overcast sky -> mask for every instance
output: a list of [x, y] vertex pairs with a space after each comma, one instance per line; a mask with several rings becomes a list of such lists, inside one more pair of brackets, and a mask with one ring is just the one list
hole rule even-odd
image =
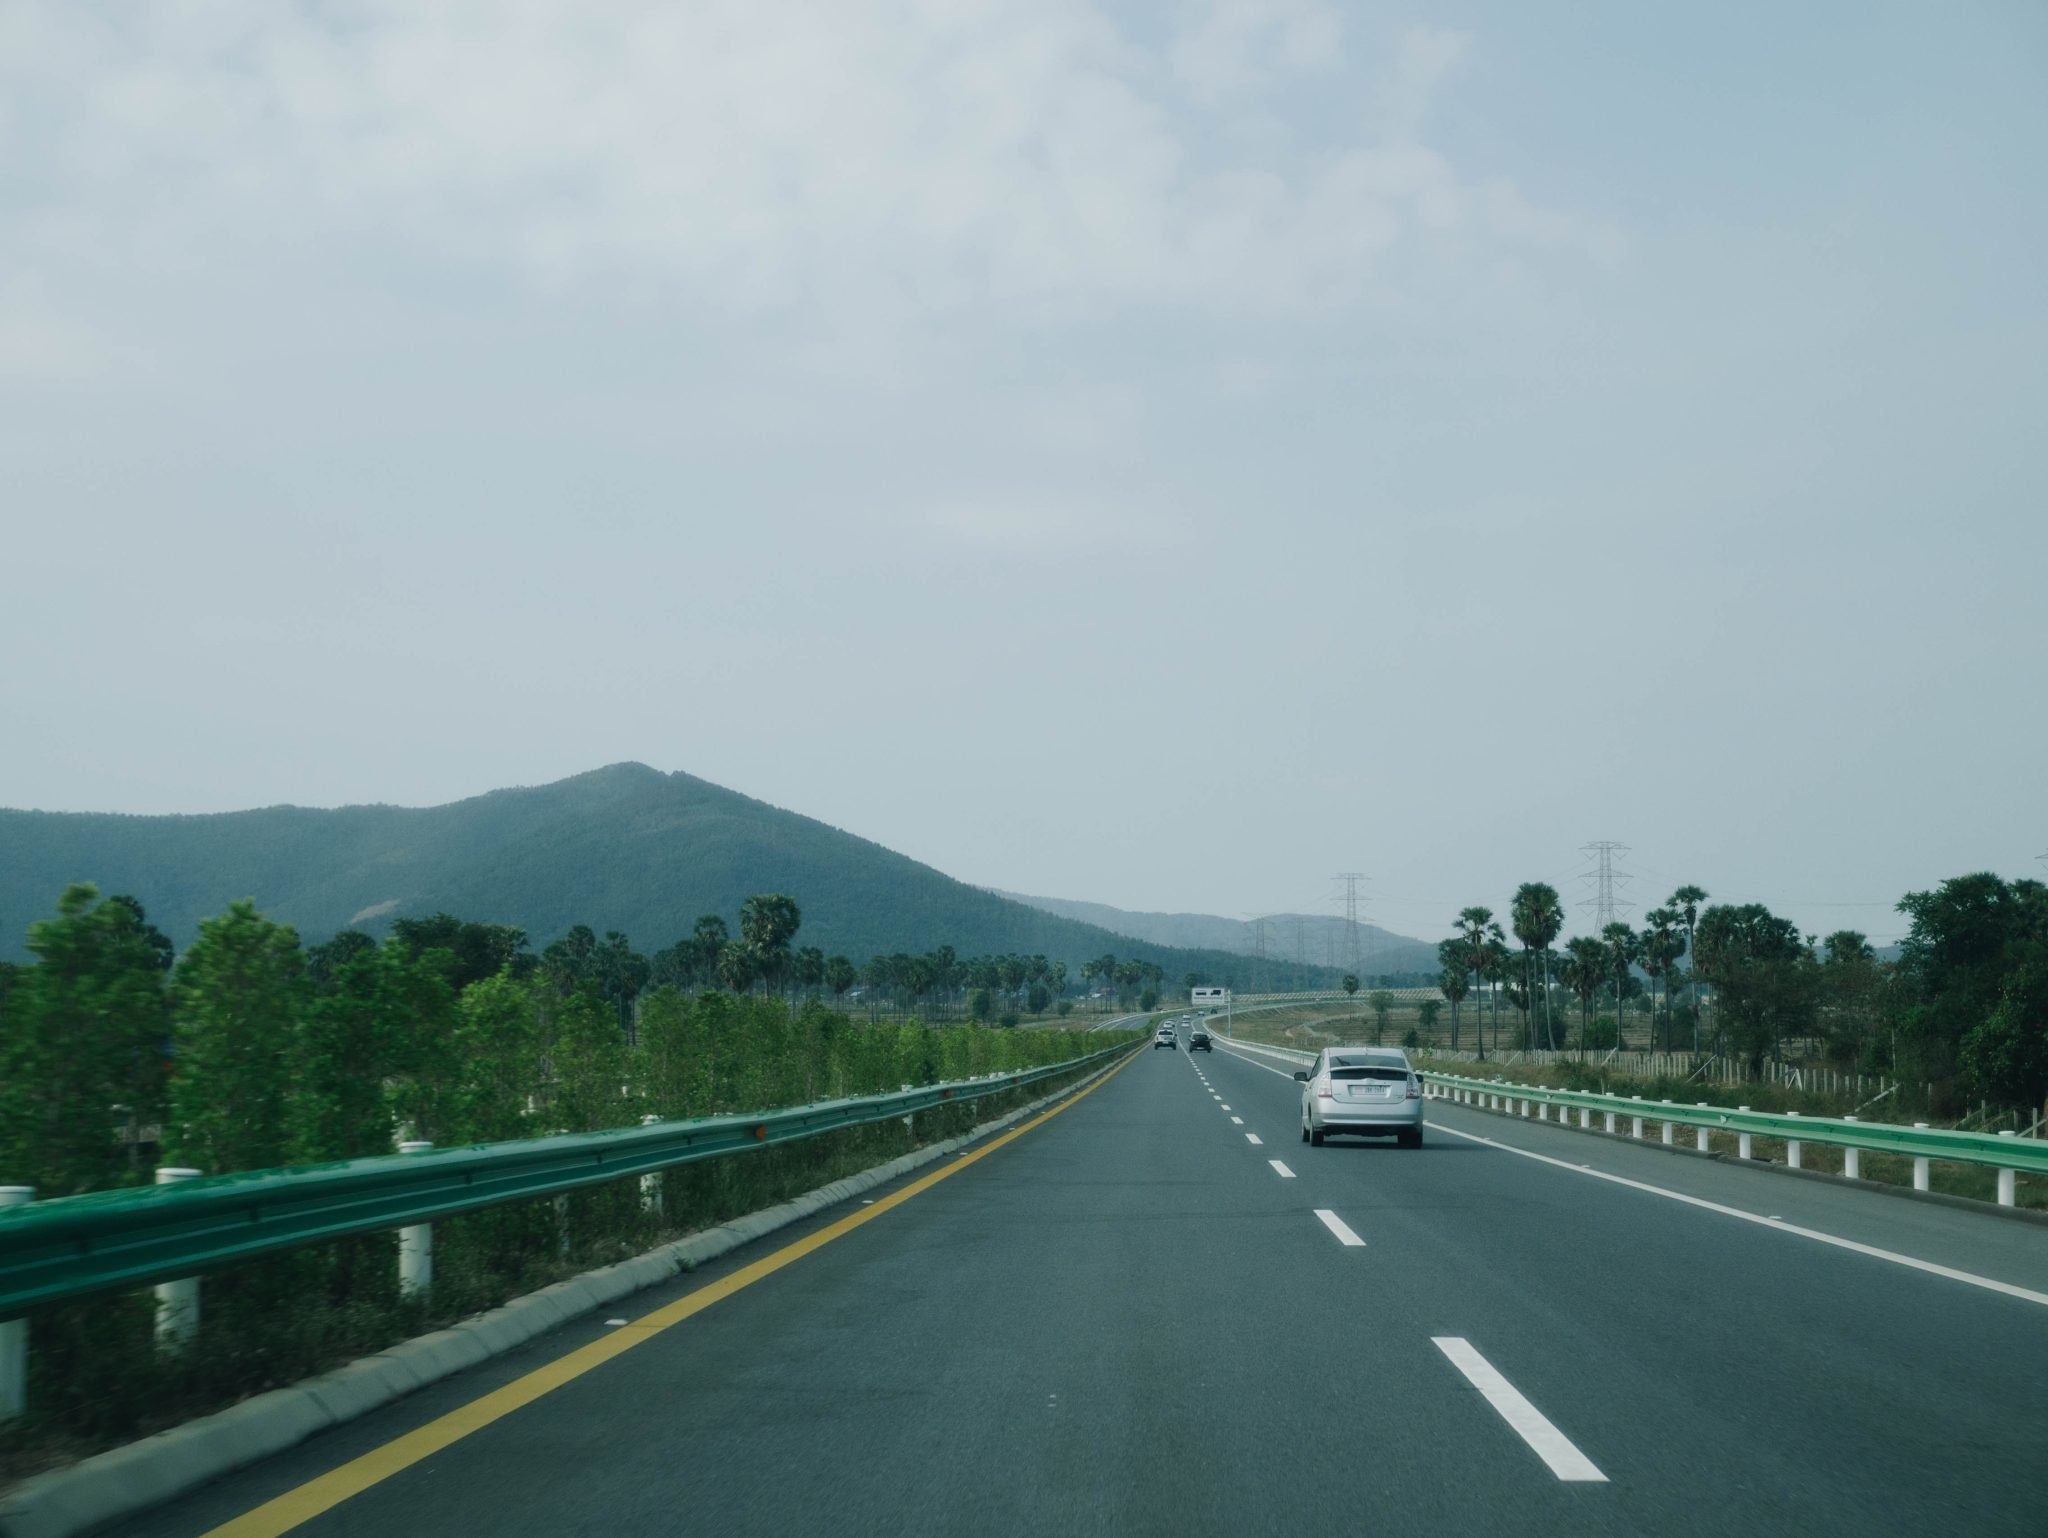
[[1153, 909], [1328, 911], [1332, 871], [1367, 871], [1371, 919], [1420, 937], [1538, 877], [1581, 899], [1582, 843], [1624, 840], [1639, 901], [1689, 880], [1827, 929], [1898, 935], [1897, 895], [1973, 868], [2040, 876], [2048, 832], [2048, 5], [1326, 5], [1309, 0], [614, 3], [16, 4], [0, 23], [0, 805], [149, 812], [446, 800], [628, 759], [687, 771], [864, 834], [974, 882]]

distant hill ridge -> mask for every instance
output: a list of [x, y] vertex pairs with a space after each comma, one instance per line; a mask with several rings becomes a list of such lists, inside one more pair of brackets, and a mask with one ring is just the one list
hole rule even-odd
[[[468, 919], [517, 925], [540, 948], [576, 923], [623, 932], [646, 953], [686, 936], [698, 915], [717, 912], [733, 922], [746, 895], [774, 890], [796, 897], [805, 920], [797, 942], [853, 957], [952, 945], [958, 954], [1041, 953], [1070, 965], [1107, 953], [1159, 963], [1173, 985], [1191, 970], [1229, 981], [1244, 959], [1226, 952], [1141, 942], [987, 893], [865, 839], [688, 775], [623, 762], [538, 787], [503, 789], [433, 808], [364, 805], [322, 810], [287, 806], [203, 815], [60, 813], [0, 809], [0, 959], [23, 960], [28, 924], [51, 913], [66, 884], [90, 880], [105, 893], [132, 893], [180, 948], [195, 938], [200, 921], [245, 896], [313, 942], [353, 925], [379, 934], [395, 919], [446, 911]], [[1329, 968], [1290, 969], [1302, 986], [1327, 985]]]
[[[1148, 943], [1223, 951], [1249, 958], [1257, 953], [1252, 922], [1208, 914], [1129, 911], [1099, 903], [1035, 896], [990, 889], [997, 896]], [[1267, 916], [1267, 958], [1295, 959], [1298, 946], [1308, 962], [1347, 967], [1350, 941], [1346, 919], [1326, 914], [1277, 914]], [[1437, 971], [1436, 944], [1401, 936], [1367, 923], [1358, 924], [1362, 964], [1371, 974]]]

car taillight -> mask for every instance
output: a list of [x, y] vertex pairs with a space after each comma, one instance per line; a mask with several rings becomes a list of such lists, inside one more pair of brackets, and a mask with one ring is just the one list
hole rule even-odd
[[1406, 1099], [1421, 1099], [1420, 1080], [1412, 1076], [1407, 1081]]
[[1330, 1082], [1327, 1078], [1316, 1080], [1316, 1097], [1324, 1099], [1333, 1098], [1333, 1090]]

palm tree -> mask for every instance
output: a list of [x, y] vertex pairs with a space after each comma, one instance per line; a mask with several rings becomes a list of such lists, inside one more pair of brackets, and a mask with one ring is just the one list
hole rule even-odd
[[1567, 941], [1565, 947], [1567, 958], [1561, 969], [1563, 984], [1580, 1000], [1582, 1021], [1580, 1048], [1582, 1057], [1589, 1030], [1592, 1003], [1605, 976], [1607, 957], [1605, 947], [1595, 938], [1580, 936]]
[[1686, 960], [1689, 973], [1690, 1006], [1694, 1027], [1694, 1055], [1698, 1056], [1700, 1045], [1700, 1021], [1697, 993], [1698, 969], [1695, 958], [1694, 944], [1698, 915], [1710, 894], [1695, 885], [1684, 885], [1667, 900], [1667, 907], [1676, 910], [1683, 923], [1686, 934]]
[[[1456, 1052], [1459, 1047], [1460, 1003], [1468, 994], [1470, 986], [1460, 955], [1455, 964], [1445, 963], [1440, 972], [1439, 987], [1452, 1006], [1451, 1051]], [[1454, 939], [1442, 942], [1445, 946], [1462, 944]]]
[[[1497, 933], [1491, 910], [1482, 906], [1471, 906], [1460, 911], [1457, 922], [1460, 929], [1464, 945], [1464, 958], [1472, 973], [1474, 990], [1478, 989], [1485, 956], [1484, 946], [1490, 928]], [[1485, 1031], [1482, 1023], [1478, 1033], [1478, 1060], [1485, 1061]]]
[[1616, 997], [1617, 1046], [1622, 1039], [1620, 1033], [1630, 968], [1638, 953], [1638, 939], [1631, 927], [1624, 922], [1611, 922], [1601, 932], [1601, 943], [1606, 955], [1608, 967], [1615, 981]]
[[1524, 948], [1525, 986], [1533, 992], [1533, 980], [1526, 977], [1530, 964], [1539, 951], [1542, 956], [1546, 1043], [1554, 1048], [1549, 1005], [1549, 947], [1561, 930], [1563, 922], [1562, 904], [1557, 891], [1546, 882], [1523, 883], [1517, 890], [1511, 906], [1511, 920], [1514, 933]]
[[1497, 1052], [1498, 1046], [1499, 1010], [1503, 990], [1512, 977], [1512, 956], [1505, 944], [1505, 937], [1498, 923], [1488, 925], [1482, 951], [1482, 970], [1486, 980], [1492, 985], [1492, 1041]]
[[[1640, 938], [1639, 962], [1655, 987], [1661, 983], [1664, 992], [1666, 1050], [1670, 1047], [1669, 1004], [1669, 981], [1674, 971], [1681, 943], [1678, 932], [1679, 916], [1669, 908], [1657, 908], [1645, 915], [1646, 927]], [[1655, 1030], [1653, 1025], [1651, 1047], [1655, 1048]], [[1653, 993], [1653, 1023], [1655, 1018]]]

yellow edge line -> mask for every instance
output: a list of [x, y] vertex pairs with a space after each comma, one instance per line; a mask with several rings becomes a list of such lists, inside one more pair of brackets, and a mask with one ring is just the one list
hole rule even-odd
[[1051, 1119], [1103, 1085], [1133, 1059], [1129, 1057], [1072, 1097], [880, 1200], [616, 1330], [211, 1530], [203, 1538], [275, 1538], [539, 1398], [889, 1211]]

